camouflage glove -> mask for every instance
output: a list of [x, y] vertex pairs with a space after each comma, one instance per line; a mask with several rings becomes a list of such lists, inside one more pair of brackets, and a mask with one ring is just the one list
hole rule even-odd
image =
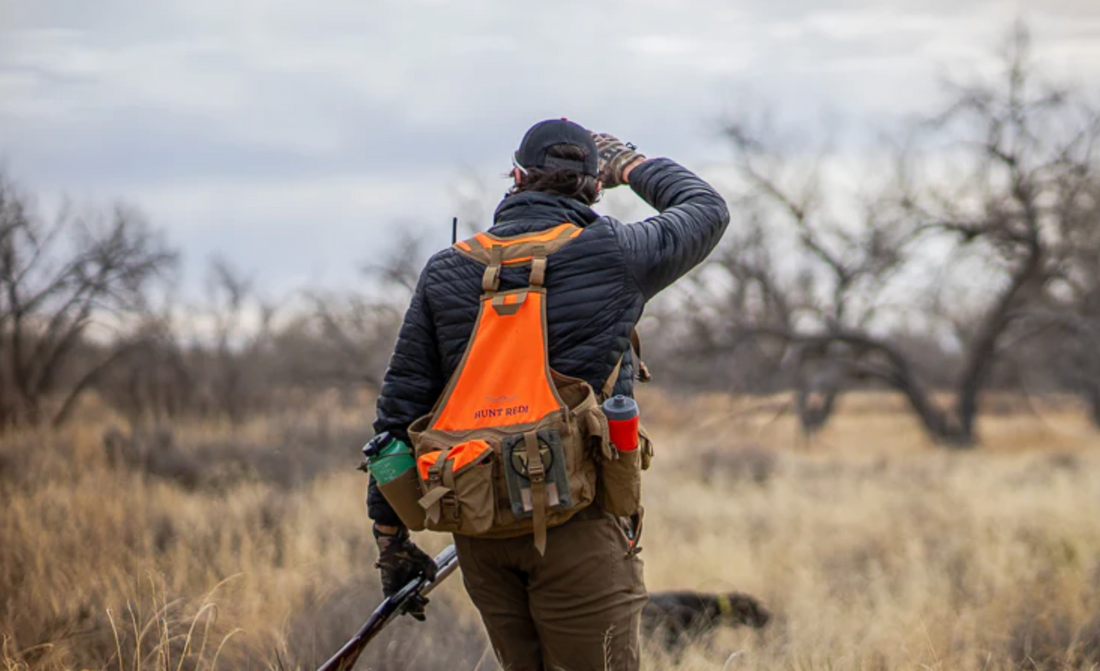
[[[430, 580], [435, 578], [437, 567], [433, 559], [416, 545], [410, 538], [408, 529], [403, 527], [398, 533], [393, 535], [381, 533], [375, 527], [374, 532], [378, 547], [379, 556], [376, 568], [380, 568], [383, 593], [387, 597], [393, 596], [412, 580], [422, 574]], [[425, 621], [425, 607], [429, 600], [421, 596], [409, 601], [405, 611], [419, 621]]]
[[645, 156], [637, 152], [635, 146], [629, 143], [624, 143], [617, 138], [607, 133], [592, 133], [598, 152], [598, 163], [599, 177], [604, 188], [613, 188], [626, 182], [623, 176], [624, 169], [640, 158], [645, 160]]

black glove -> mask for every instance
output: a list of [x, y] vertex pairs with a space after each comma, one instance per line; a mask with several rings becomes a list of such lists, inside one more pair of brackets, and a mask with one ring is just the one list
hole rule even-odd
[[608, 133], [592, 133], [598, 152], [598, 165], [599, 177], [604, 188], [613, 188], [624, 183], [623, 170], [638, 159], [645, 159], [644, 155], [638, 153], [632, 144], [623, 142]]
[[[374, 533], [378, 546], [379, 557], [376, 565], [381, 571], [381, 580], [383, 592], [386, 597], [393, 596], [411, 581], [421, 575], [432, 581], [436, 576], [437, 568], [433, 558], [420, 549], [411, 539], [407, 528], [402, 527], [398, 533], [393, 535], [381, 533], [375, 528]], [[425, 608], [429, 599], [417, 596], [407, 602], [405, 611], [419, 621], [425, 621]]]

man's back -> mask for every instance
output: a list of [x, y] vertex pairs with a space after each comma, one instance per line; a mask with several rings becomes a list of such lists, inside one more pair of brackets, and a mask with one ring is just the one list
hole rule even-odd
[[[498, 208], [490, 233], [499, 237], [513, 237], [544, 230], [569, 222], [584, 228], [578, 237], [549, 257], [546, 276], [550, 366], [559, 373], [584, 380], [598, 390], [625, 354], [615, 393], [632, 394], [633, 364], [629, 352], [629, 338], [647, 300], [699, 263], [716, 245], [728, 222], [728, 211], [720, 196], [694, 174], [668, 159], [653, 159], [640, 166], [631, 176], [630, 185], [661, 214], [643, 222], [626, 225], [598, 214], [575, 199], [531, 191], [507, 197]], [[375, 429], [400, 435], [404, 428], [431, 409], [462, 357], [476, 321], [484, 266], [449, 248], [433, 256], [422, 274], [382, 390]], [[501, 289], [525, 287], [529, 270], [524, 266], [505, 267], [501, 281]]]

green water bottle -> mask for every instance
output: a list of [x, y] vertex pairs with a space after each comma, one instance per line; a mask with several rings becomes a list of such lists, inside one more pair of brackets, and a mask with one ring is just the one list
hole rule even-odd
[[391, 436], [388, 432], [383, 432], [374, 438], [364, 446], [363, 451], [370, 472], [379, 484], [386, 484], [394, 480], [416, 466], [411, 445]]

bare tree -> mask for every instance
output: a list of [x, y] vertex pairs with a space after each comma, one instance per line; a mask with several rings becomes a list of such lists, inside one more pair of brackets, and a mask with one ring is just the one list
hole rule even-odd
[[141, 329], [146, 345], [99, 385], [100, 394], [133, 421], [170, 419], [185, 415], [226, 417], [235, 423], [322, 390], [338, 389], [349, 402], [356, 402], [355, 392], [380, 388], [384, 371], [422, 261], [421, 240], [405, 231], [391, 250], [364, 266], [362, 287], [341, 291], [306, 290], [303, 303], [290, 296], [281, 301], [266, 300], [254, 281], [224, 259], [211, 260], [203, 301], [187, 305], [167, 304], [160, 314], [149, 314]]
[[77, 372], [71, 369], [75, 354], [85, 345], [93, 325], [116, 326], [144, 309], [146, 288], [174, 261], [174, 254], [166, 249], [138, 211], [120, 204], [105, 213], [64, 211], [48, 222], [37, 209], [32, 199], [4, 172], [0, 171], [0, 427], [45, 421], [48, 401], [57, 399], [60, 404], [50, 419], [57, 425], [66, 420], [78, 399], [108, 368], [133, 349], [139, 341], [117, 337], [110, 345], [91, 348], [96, 357]]
[[384, 299], [388, 297], [390, 301], [399, 304], [406, 304], [414, 291], [426, 258], [424, 236], [403, 226], [397, 233], [394, 243], [377, 257], [362, 264], [361, 270], [365, 278], [379, 280]]
[[275, 302], [263, 299], [253, 282], [224, 258], [216, 257], [209, 262], [206, 304], [195, 312], [209, 321], [210, 334], [199, 333], [194, 358], [205, 359], [194, 364], [199, 368], [201, 392], [208, 401], [210, 413], [224, 415], [234, 422], [240, 422], [256, 411], [270, 406], [274, 391], [270, 365], [266, 365], [274, 336], [274, 321], [277, 310]]
[[401, 313], [394, 305], [357, 292], [326, 292], [313, 291], [307, 294], [312, 306], [309, 312], [303, 315], [279, 335], [277, 346], [283, 351], [297, 353], [286, 357], [289, 375], [300, 381], [338, 388], [348, 392], [364, 388], [379, 389], [401, 319]]
[[[830, 158], [824, 153], [803, 169], [791, 169], [780, 152], [771, 150], [745, 125], [731, 124], [725, 132], [735, 150], [741, 174], [772, 213], [787, 220], [792, 237], [787, 243], [796, 249], [801, 267], [786, 282], [774, 263], [763, 265], [758, 250], [745, 259], [743, 252], [725, 255], [721, 263], [742, 286], [746, 280], [759, 284], [761, 292], [768, 297], [765, 321], [734, 328], [743, 335], [777, 338], [788, 343], [783, 364], [794, 372], [797, 410], [807, 433], [820, 429], [831, 414], [837, 399], [854, 371], [847, 363], [863, 358], [868, 343], [851, 337], [855, 334], [869, 334], [890, 305], [886, 292], [909, 258], [908, 249], [916, 240], [915, 230], [880, 196], [855, 198], [842, 215], [830, 210], [826, 193], [829, 189], [821, 165]], [[814, 337], [791, 337], [809, 333], [819, 334]]]
[[758, 331], [770, 329], [788, 330], [802, 301], [776, 267], [775, 251], [781, 244], [766, 226], [766, 215], [756, 200], [745, 198], [730, 207], [737, 218], [723, 243], [702, 266], [647, 308], [647, 321], [659, 324], [660, 337], [649, 340], [646, 346], [659, 354], [653, 358], [655, 374], [659, 379], [694, 388], [712, 388], [741, 393], [768, 393], [784, 388], [788, 382], [781, 370], [786, 348], [755, 336]]
[[1062, 208], [1059, 257], [1061, 261], [1052, 274], [1042, 305], [1032, 306], [1018, 314], [1020, 346], [1012, 353], [1017, 366], [1026, 369], [1029, 377], [1044, 387], [1075, 394], [1085, 402], [1094, 425], [1100, 428], [1100, 176], [1093, 167], [1093, 173], [1078, 172], [1074, 177], [1093, 182], [1091, 186], [1078, 184], [1073, 185], [1076, 196], [1063, 200]]
[[133, 336], [140, 344], [102, 376], [95, 384], [96, 394], [123, 415], [135, 426], [145, 421], [156, 423], [177, 419], [184, 416], [201, 414], [202, 406], [199, 391], [199, 372], [194, 364], [196, 352], [187, 348], [183, 343], [178, 329], [171, 319], [172, 306], [168, 305], [161, 314], [148, 313]]
[[[1002, 81], [953, 87], [953, 101], [942, 114], [922, 124], [896, 164], [896, 183], [865, 202], [861, 217], [831, 222], [818, 172], [794, 186], [785, 176], [783, 162], [746, 127], [734, 123], [728, 130], [743, 175], [760, 194], [780, 209], [795, 232], [800, 246], [816, 263], [814, 277], [828, 288], [823, 303], [819, 295], [812, 317], [789, 320], [787, 324], [749, 326], [751, 334], [782, 339], [790, 345], [798, 367], [825, 362], [836, 387], [848, 380], [878, 380], [903, 393], [931, 436], [950, 446], [970, 446], [977, 440], [975, 425], [981, 397], [1021, 315], [1044, 301], [1052, 280], [1068, 277], [1069, 240], [1083, 227], [1097, 226], [1080, 208], [1081, 193], [1097, 166], [1094, 146], [1100, 134], [1100, 116], [1064, 90], [1055, 90], [1036, 81], [1029, 65], [1027, 32], [1017, 27], [1004, 62], [1005, 75]], [[915, 259], [927, 262], [952, 246], [957, 254], [979, 259], [992, 278], [980, 287], [985, 300], [972, 311], [959, 336], [962, 358], [949, 407], [940, 407], [911, 357], [886, 332], [872, 328], [874, 319], [888, 302], [881, 293], [889, 278]]]
[[280, 336], [280, 347], [289, 347], [294, 342], [293, 349], [310, 356], [294, 356], [293, 374], [299, 379], [334, 385], [349, 392], [364, 386], [381, 389], [382, 379], [406, 308], [416, 287], [426, 254], [423, 236], [402, 227], [391, 247], [360, 266], [365, 286], [354, 290], [335, 292], [310, 291], [306, 294], [312, 309]]

